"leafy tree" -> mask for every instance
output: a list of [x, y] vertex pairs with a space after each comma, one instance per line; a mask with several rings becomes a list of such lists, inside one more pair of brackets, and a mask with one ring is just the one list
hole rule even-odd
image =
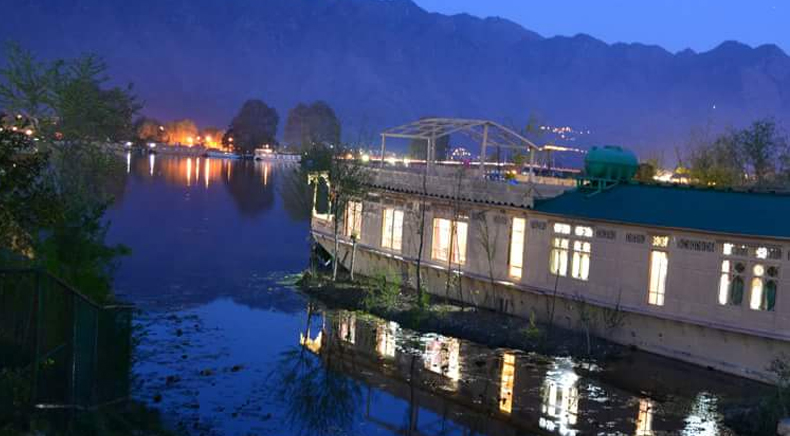
[[634, 178], [638, 181], [644, 183], [649, 183], [653, 182], [657, 171], [657, 166], [653, 163], [648, 161], [646, 162], [641, 162], [638, 167], [637, 171]]
[[760, 186], [777, 185], [786, 180], [783, 174], [788, 170], [784, 166], [790, 154], [787, 139], [779, 134], [775, 121], [771, 119], [763, 119], [753, 122], [749, 128], [738, 131], [733, 134], [733, 140], [745, 166], [752, 178], [755, 185]]
[[196, 144], [199, 131], [195, 122], [189, 119], [182, 119], [167, 123], [165, 126], [165, 133], [167, 137], [167, 141], [171, 144], [182, 144], [187, 145]]
[[231, 123], [228, 130], [233, 132], [233, 141], [227, 143], [236, 151], [243, 154], [249, 154], [253, 153], [255, 149], [267, 144], [271, 146], [275, 145], [276, 141], [275, 137], [279, 120], [279, 116], [276, 110], [268, 106], [263, 101], [256, 99], [246, 101]]
[[726, 187], [739, 186], [744, 185], [744, 167], [739, 155], [737, 146], [732, 134], [721, 136], [711, 143], [703, 143], [692, 150], [688, 160], [688, 172], [690, 179], [701, 185]]
[[696, 183], [703, 185], [713, 185], [723, 187], [752, 186], [763, 187], [787, 187], [790, 180], [790, 147], [786, 138], [780, 134], [774, 119], [762, 119], [754, 122], [745, 129], [728, 131], [711, 141], [699, 140], [692, 146], [686, 163], [690, 178]]
[[340, 123], [333, 109], [326, 103], [318, 100], [311, 105], [299, 104], [289, 111], [284, 132], [284, 142], [290, 146], [298, 146], [304, 151], [316, 145], [339, 144], [341, 135], [341, 128]]
[[33, 246], [37, 230], [51, 225], [55, 218], [51, 208], [53, 194], [43, 177], [46, 171], [49, 155], [35, 146], [33, 140], [22, 132], [26, 126], [19, 124], [17, 131], [13, 131], [9, 126], [0, 124], [0, 246], [14, 254], [29, 257], [33, 256]]
[[[1, 247], [25, 255], [29, 264], [47, 269], [99, 301], [109, 298], [115, 259], [127, 250], [121, 246], [108, 246], [105, 241], [108, 224], [103, 215], [112, 201], [113, 188], [123, 181], [123, 163], [111, 150], [100, 145], [105, 140], [117, 140], [131, 132], [132, 118], [137, 108], [134, 95], [128, 89], [103, 89], [105, 67], [102, 61], [90, 56], [71, 61], [59, 61], [49, 64], [37, 61], [32, 54], [12, 45], [6, 63], [7, 67], [0, 72], [0, 97], [5, 105], [16, 113], [23, 111], [27, 116], [18, 121], [36, 130], [23, 138], [3, 132], [0, 173], [2, 180], [0, 207], [3, 215], [2, 236], [13, 243]], [[20, 204], [30, 209], [20, 211]], [[34, 135], [38, 142], [31, 142]]]
[[36, 60], [32, 53], [23, 49], [17, 44], [12, 43], [7, 46], [7, 67], [0, 72], [4, 80], [0, 83], [0, 103], [10, 110], [24, 114], [36, 131], [37, 135], [67, 140], [106, 141], [114, 142], [129, 139], [133, 136], [132, 118], [141, 107], [132, 92], [132, 86], [107, 88], [106, 64], [99, 58], [93, 55], [85, 55], [73, 60], [59, 60], [47, 63]]
[[136, 133], [136, 141], [143, 144], [152, 142], [161, 143], [167, 142], [167, 135], [163, 124], [158, 120], [151, 118], [141, 117], [136, 120], [134, 124], [134, 130]]
[[214, 148], [219, 147], [222, 143], [222, 139], [225, 133], [222, 129], [215, 127], [205, 127], [200, 132], [200, 136], [204, 144], [209, 147]]

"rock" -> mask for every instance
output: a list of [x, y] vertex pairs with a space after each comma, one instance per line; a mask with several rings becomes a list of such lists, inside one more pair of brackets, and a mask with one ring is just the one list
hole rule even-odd
[[777, 434], [780, 436], [790, 436], [790, 418], [785, 418], [781, 420], [780, 420], [777, 426]]

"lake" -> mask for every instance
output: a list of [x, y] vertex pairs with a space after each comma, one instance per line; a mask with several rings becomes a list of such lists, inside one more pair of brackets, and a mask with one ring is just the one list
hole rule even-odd
[[243, 435], [401, 435], [510, 435], [653, 434], [732, 435], [722, 420], [722, 409], [733, 400], [754, 394], [757, 384], [642, 353], [630, 353], [627, 358], [605, 363], [491, 348], [456, 338], [411, 332], [395, 323], [364, 314], [326, 309], [302, 294], [292, 285], [296, 276], [307, 267], [310, 253], [309, 218], [288, 176], [289, 167], [271, 163], [128, 154], [126, 185], [110, 213], [110, 240], [128, 245], [133, 253], [121, 261], [116, 278], [116, 290], [121, 299], [137, 305], [133, 397], [160, 411], [168, 424], [192, 434]]

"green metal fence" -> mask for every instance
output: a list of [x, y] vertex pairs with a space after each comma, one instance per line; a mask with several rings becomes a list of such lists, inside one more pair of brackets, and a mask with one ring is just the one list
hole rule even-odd
[[132, 307], [127, 305], [98, 305], [50, 274], [32, 269], [0, 269], [0, 367], [25, 368], [30, 375], [31, 385], [30, 398], [37, 407], [92, 408], [128, 398], [130, 390]]

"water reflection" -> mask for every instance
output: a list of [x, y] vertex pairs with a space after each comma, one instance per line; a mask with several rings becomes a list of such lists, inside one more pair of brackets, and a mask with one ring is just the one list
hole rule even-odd
[[[574, 435], [602, 433], [615, 433], [648, 436], [667, 433], [699, 434], [720, 434], [717, 422], [720, 418], [715, 398], [703, 394], [686, 403], [679, 401], [671, 407], [657, 410], [655, 401], [640, 394], [609, 385], [590, 377], [595, 367], [580, 364], [568, 358], [544, 358], [506, 350], [493, 350], [454, 338], [432, 334], [418, 334], [402, 328], [396, 323], [343, 311], [329, 311], [315, 316], [322, 320], [317, 332], [312, 325], [298, 337], [302, 351], [320, 358], [324, 368], [310, 367], [313, 372], [336, 371], [348, 379], [347, 383], [368, 386], [368, 391], [356, 406], [363, 415], [364, 421], [389, 434], [476, 434], [499, 435], [541, 434]], [[324, 434], [329, 429], [313, 427], [315, 434]], [[332, 406], [325, 413], [338, 413]]]
[[575, 436], [578, 432], [573, 429], [576, 425], [579, 405], [579, 393], [576, 385], [579, 379], [573, 368], [573, 362], [569, 359], [556, 359], [551, 369], [547, 370], [542, 395], [543, 400], [542, 409], [543, 415], [540, 420], [540, 427], [564, 436]]
[[[291, 164], [254, 161], [172, 156], [152, 154], [144, 155], [127, 152], [126, 157], [126, 172], [139, 179], [145, 177], [149, 180], [162, 181], [168, 185], [189, 188], [200, 186], [207, 190], [214, 184], [221, 183], [227, 190], [242, 215], [255, 218], [273, 207], [276, 190], [281, 190], [281, 198], [288, 214], [295, 220], [307, 220], [309, 216], [309, 193]], [[281, 187], [277, 187], [273, 175], [276, 171], [281, 173]]]

